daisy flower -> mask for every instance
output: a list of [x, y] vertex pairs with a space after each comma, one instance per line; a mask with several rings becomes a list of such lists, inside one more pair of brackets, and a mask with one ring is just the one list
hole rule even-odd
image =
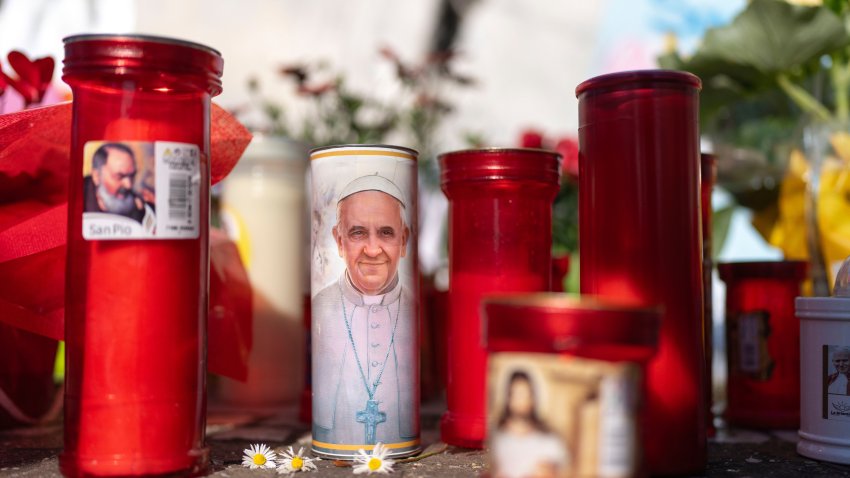
[[317, 470], [317, 466], [313, 462], [315, 459], [303, 456], [303, 452], [304, 448], [301, 446], [296, 454], [291, 445], [286, 452], [281, 453], [277, 470], [281, 474], [287, 474], [302, 471], [304, 472]]
[[265, 444], [255, 444], [250, 446], [250, 448], [243, 450], [243, 458], [242, 465], [251, 469], [256, 469], [267, 468], [274, 469], [276, 466], [276, 454], [270, 447]]
[[381, 443], [377, 443], [371, 453], [367, 453], [362, 449], [358, 450], [359, 455], [355, 457], [355, 461], [354, 474], [367, 473], [367, 474], [378, 473], [392, 473], [394, 461], [385, 458], [389, 454], [389, 450]]

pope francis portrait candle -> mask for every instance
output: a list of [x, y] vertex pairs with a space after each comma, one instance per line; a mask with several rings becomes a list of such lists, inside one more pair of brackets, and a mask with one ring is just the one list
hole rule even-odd
[[390, 456], [406, 456], [419, 452], [419, 413], [418, 292], [416, 258], [416, 152], [406, 148], [378, 145], [352, 145], [316, 149], [311, 154], [312, 198], [311, 264], [313, 391], [313, 452], [325, 458], [352, 459], [360, 449], [371, 450], [378, 442], [390, 449]]

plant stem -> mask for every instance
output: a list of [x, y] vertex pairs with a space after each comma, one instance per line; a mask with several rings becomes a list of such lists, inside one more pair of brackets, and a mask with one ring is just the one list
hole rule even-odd
[[848, 99], [848, 88], [850, 88], [850, 64], [846, 64], [842, 63], [838, 55], [833, 55], [832, 66], [830, 70], [830, 74], [835, 96], [836, 108], [836, 115], [839, 120], [846, 121], [850, 115], [850, 102]]
[[779, 73], [776, 78], [778, 84], [788, 97], [804, 111], [823, 121], [828, 121], [832, 119], [832, 115], [828, 109], [820, 102], [804, 89], [790, 80], [786, 75]]

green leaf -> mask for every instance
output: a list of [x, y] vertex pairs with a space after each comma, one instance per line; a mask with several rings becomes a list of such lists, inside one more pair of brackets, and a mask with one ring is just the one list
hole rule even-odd
[[728, 236], [732, 218], [735, 210], [735, 205], [730, 205], [714, 211], [712, 217], [712, 245], [711, 258], [716, 261]]
[[786, 72], [800, 66], [817, 60], [822, 56], [848, 46], [850, 39], [841, 18], [827, 8], [799, 6], [776, 0], [752, 0], [744, 11], [729, 25], [709, 30], [706, 34], [702, 46], [692, 61], [697, 64], [717, 62], [753, 68], [762, 73], [773, 75]]
[[662, 55], [657, 58], [658, 66], [664, 69], [676, 70], [680, 70], [684, 68], [684, 61], [676, 51], [672, 51], [674, 52], [669, 52]]

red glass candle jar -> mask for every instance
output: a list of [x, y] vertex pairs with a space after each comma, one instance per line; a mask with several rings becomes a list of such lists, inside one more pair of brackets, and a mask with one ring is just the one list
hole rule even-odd
[[664, 309], [658, 353], [648, 367], [650, 437], [646, 444], [648, 469], [652, 474], [681, 474], [699, 472], [706, 463], [706, 391], [703, 310], [702, 242], [700, 227], [698, 104], [699, 78], [683, 72], [649, 70], [617, 73], [593, 78], [579, 85], [576, 91], [579, 101], [579, 163], [580, 279], [582, 294], [634, 300], [647, 305], [661, 305]]
[[210, 98], [221, 91], [222, 58], [217, 51], [198, 44], [149, 36], [85, 35], [66, 38], [64, 80], [71, 85], [74, 94], [69, 199], [65, 338], [67, 343], [65, 414], [65, 447], [59, 465], [66, 476], [129, 476], [201, 472], [208, 464], [208, 450], [204, 447], [206, 335], [208, 269]]
[[[486, 340], [490, 362], [488, 378], [490, 427], [488, 433], [493, 468], [496, 476], [531, 476], [533, 470], [549, 469], [552, 476], [640, 476], [642, 471], [642, 411], [645, 392], [643, 381], [645, 365], [657, 346], [660, 310], [656, 308], [642, 308], [587, 298], [579, 300], [560, 293], [490, 296], [484, 300]], [[526, 382], [525, 401], [517, 396], [523, 391], [517, 381]]]
[[702, 153], [700, 166], [701, 174], [700, 186], [701, 220], [703, 244], [703, 279], [704, 301], [704, 328], [707, 386], [706, 390], [707, 424], [708, 434], [713, 436], [714, 431], [712, 407], [713, 397], [712, 365], [713, 355], [713, 314], [712, 273], [713, 269], [712, 254], [712, 208], [711, 199], [717, 173], [716, 159], [712, 154]]
[[726, 419], [730, 424], [759, 428], [776, 428], [795, 429], [799, 426], [800, 408], [800, 394], [793, 392], [800, 389], [800, 350], [799, 327], [795, 314], [795, 299], [800, 293], [801, 282], [806, 276], [806, 263], [802, 261], [727, 263], [718, 265], [720, 277], [726, 284], [726, 336], [728, 373]]
[[480, 301], [485, 294], [497, 292], [535, 292], [549, 290], [551, 274], [551, 238], [552, 204], [559, 188], [560, 155], [554, 152], [528, 149], [484, 149], [452, 152], [439, 156], [442, 188], [449, 201], [449, 274], [447, 348], [447, 411], [442, 420], [442, 440], [451, 445], [475, 448], [482, 448], [486, 433], [485, 397], [486, 352], [481, 344]]

